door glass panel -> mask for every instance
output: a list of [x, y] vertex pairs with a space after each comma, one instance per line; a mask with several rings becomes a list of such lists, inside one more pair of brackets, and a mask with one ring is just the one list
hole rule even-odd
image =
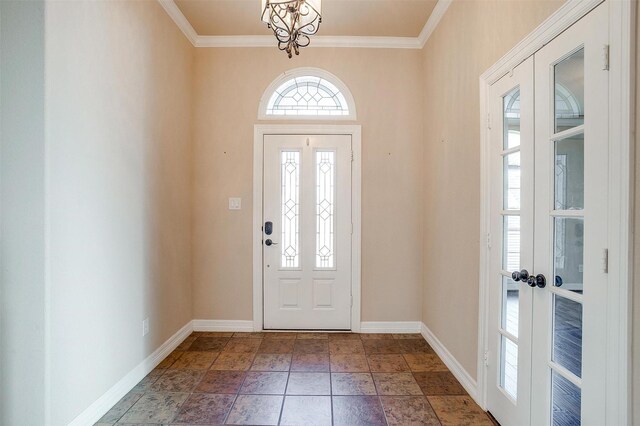
[[555, 183], [554, 187], [555, 197], [555, 210], [575, 210], [584, 208], [584, 134], [571, 137], [561, 140], [555, 142]]
[[514, 282], [511, 278], [503, 277], [502, 288], [502, 328], [517, 338], [518, 336], [519, 304], [519, 288], [518, 283]]
[[520, 217], [518, 216], [509, 215], [503, 217], [503, 227], [504, 225], [503, 236], [504, 240], [503, 245], [503, 268], [507, 271], [515, 271], [520, 269]]
[[583, 270], [584, 218], [576, 218], [556, 217], [554, 220], [554, 255], [555, 277], [553, 285], [578, 293], [583, 293]]
[[281, 268], [300, 268], [300, 239], [299, 230], [300, 226], [299, 222], [300, 212], [300, 151], [281, 151], [281, 211], [282, 215], [281, 248]]
[[582, 304], [554, 294], [553, 315], [554, 319], [553, 324], [553, 361], [570, 371], [578, 377], [581, 377], [582, 359]]
[[505, 336], [501, 334], [501, 359], [500, 382], [501, 387], [510, 395], [515, 399], [517, 399], [517, 381], [518, 347], [516, 343], [515, 343]]
[[503, 97], [503, 109], [504, 113], [503, 122], [503, 145], [505, 149], [508, 149], [516, 147], [520, 145], [520, 88], [515, 88], [510, 93]]
[[556, 133], [584, 124], [584, 47], [555, 65], [554, 70], [555, 94], [555, 131]]
[[334, 215], [335, 205], [334, 201], [335, 193], [335, 151], [317, 151], [315, 156], [316, 176], [316, 268], [334, 268], [335, 257], [334, 254], [334, 227], [335, 219]]
[[581, 423], [581, 389], [555, 371], [552, 371], [552, 424], [555, 426], [579, 426]]
[[516, 152], [504, 156], [504, 208], [508, 210], [519, 210], [520, 208], [521, 171], [520, 166], [520, 152]]

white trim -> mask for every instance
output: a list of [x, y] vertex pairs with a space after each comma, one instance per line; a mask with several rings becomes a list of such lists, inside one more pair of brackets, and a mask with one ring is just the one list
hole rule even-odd
[[606, 418], [607, 424], [632, 424], [632, 418], [632, 324], [634, 237], [635, 133], [636, 19], [636, 1], [611, 1], [609, 21], [610, 34], [609, 137], [609, 218], [609, 275], [607, 299], [607, 331]]
[[[410, 49], [422, 49], [430, 36], [434, 31], [442, 17], [453, 0], [439, 0], [420, 33], [417, 37], [354, 36], [314, 36], [309, 47], [322, 48], [347, 48]], [[182, 12], [173, 0], [157, 0], [195, 48], [240, 48], [273, 47], [277, 46], [275, 37], [269, 35], [250, 35], [212, 36], [198, 35]]]
[[195, 319], [192, 321], [193, 325], [193, 331], [201, 331], [212, 332], [216, 331], [225, 332], [251, 332], [254, 330], [253, 321], [249, 320], [199, 320]]
[[[313, 121], [322, 120], [329, 121], [340, 120], [357, 120], [357, 114], [355, 101], [348, 87], [343, 81], [333, 74], [323, 69], [315, 67], [300, 67], [286, 71], [273, 80], [263, 93], [259, 103], [258, 112], [258, 120], [309, 120]], [[305, 115], [291, 116], [267, 115], [266, 112], [269, 101], [274, 91], [281, 85], [293, 78], [304, 76], [312, 76], [319, 77], [335, 85], [345, 98], [349, 109], [349, 114], [345, 116], [309, 116]]]
[[91, 425], [96, 422], [150, 372], [180, 344], [192, 333], [192, 321], [190, 321], [179, 330], [150, 355], [122, 378], [104, 394], [88, 407], [69, 424], [71, 426], [78, 426]]
[[417, 38], [420, 48], [424, 47], [427, 41], [435, 30], [440, 21], [445, 14], [448, 8], [453, 2], [453, 0], [438, 0], [425, 25], [420, 33]]
[[[608, 314], [607, 369], [607, 424], [630, 424], [632, 403], [631, 364], [631, 335], [633, 244], [634, 145], [635, 41], [635, 2], [610, 0], [610, 76], [609, 113], [610, 172], [609, 187], [611, 216], [609, 235], [610, 246]], [[487, 96], [490, 86], [601, 3], [601, 0], [568, 0], [565, 4], [484, 73], [480, 77], [481, 186], [479, 319], [478, 340], [478, 404], [486, 410], [487, 381], [485, 371], [484, 354], [487, 349], [488, 283], [488, 263], [490, 184], [489, 150], [490, 146], [487, 125], [488, 111]]]
[[479, 305], [477, 359], [477, 402], [482, 409], [486, 411], [487, 403], [487, 392], [486, 367], [484, 359], [488, 346], [488, 330], [489, 324], [488, 320], [490, 304], [488, 285], [491, 259], [489, 253], [490, 246], [491, 202], [490, 173], [491, 175], [491, 148], [489, 130], [489, 115], [490, 107], [487, 96], [490, 92], [490, 86], [481, 75], [480, 80], [480, 151], [480, 165], [481, 169], [480, 184], [480, 252], [479, 285]]
[[422, 323], [418, 321], [400, 321], [398, 322], [362, 322], [360, 332], [363, 333], [394, 333], [398, 334], [415, 333], [420, 333], [421, 331]]
[[351, 135], [353, 156], [352, 169], [352, 219], [353, 223], [352, 244], [352, 272], [351, 279], [353, 303], [351, 309], [351, 331], [356, 333], [361, 331], [361, 314], [361, 125], [324, 125], [320, 124], [306, 125], [277, 125], [254, 125], [253, 203], [253, 329], [260, 332], [263, 328], [263, 297], [262, 225], [263, 195], [262, 191], [263, 181], [263, 139], [266, 134], [296, 134]]
[[491, 85], [541, 48], [593, 9], [604, 0], [569, 0], [541, 24], [531, 33], [522, 40], [490, 68], [481, 75], [480, 79], [483, 84]]
[[198, 35], [190, 23], [186, 18], [182, 12], [173, 0], [158, 0], [159, 3], [191, 43], [196, 46]]
[[473, 378], [451, 353], [447, 349], [430, 329], [423, 323], [421, 325], [421, 333], [424, 338], [429, 344], [447, 367], [474, 400], [478, 403], [478, 384]]

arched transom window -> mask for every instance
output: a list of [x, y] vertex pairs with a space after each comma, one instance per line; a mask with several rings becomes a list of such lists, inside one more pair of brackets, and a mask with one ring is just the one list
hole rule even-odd
[[342, 118], [355, 119], [355, 109], [351, 95], [343, 84], [334, 76], [322, 70], [306, 68], [302, 68], [285, 73], [272, 83], [263, 96], [260, 109], [260, 118], [266, 119], [311, 118]]

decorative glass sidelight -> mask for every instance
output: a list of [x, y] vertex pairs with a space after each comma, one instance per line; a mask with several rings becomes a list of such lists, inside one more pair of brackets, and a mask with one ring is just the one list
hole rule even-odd
[[300, 167], [300, 151], [281, 151], [281, 215], [282, 226], [281, 235], [281, 268], [300, 268]]
[[335, 156], [335, 151], [315, 151], [316, 191], [316, 239], [315, 268], [330, 269], [335, 267], [335, 171], [336, 167]]

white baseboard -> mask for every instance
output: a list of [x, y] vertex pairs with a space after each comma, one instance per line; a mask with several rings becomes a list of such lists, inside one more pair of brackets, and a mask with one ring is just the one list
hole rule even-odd
[[232, 332], [254, 332], [254, 325], [253, 321], [245, 320], [193, 320], [193, 331], [209, 331]]
[[421, 322], [415, 321], [416, 322], [411, 321], [407, 322], [361, 322], [360, 332], [363, 333], [421, 333]]
[[137, 384], [152, 370], [183, 341], [191, 334], [193, 325], [191, 320], [166, 341], [149, 356], [145, 359], [121, 379], [97, 400], [86, 409], [69, 424], [71, 426], [79, 426], [92, 425], [96, 422]]
[[473, 399], [478, 403], [478, 388], [476, 380], [471, 376], [450, 352], [446, 348], [424, 323], [421, 323], [421, 334], [452, 373]]

